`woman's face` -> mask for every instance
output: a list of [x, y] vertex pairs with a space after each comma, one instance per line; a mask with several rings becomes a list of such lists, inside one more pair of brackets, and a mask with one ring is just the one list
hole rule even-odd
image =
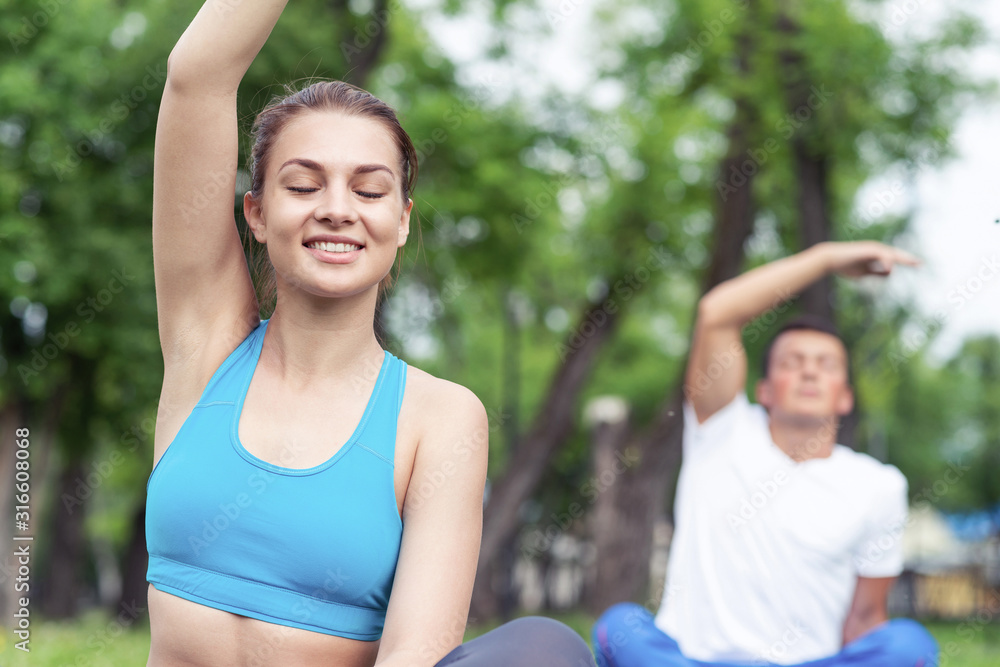
[[277, 277], [279, 293], [284, 283], [322, 297], [348, 297], [374, 288], [390, 271], [398, 249], [407, 238], [412, 201], [402, 199], [401, 155], [389, 131], [379, 121], [333, 112], [310, 111], [293, 118], [276, 138], [269, 157], [262, 196], [258, 202], [248, 192], [243, 203], [246, 217], [258, 242], [265, 243]]

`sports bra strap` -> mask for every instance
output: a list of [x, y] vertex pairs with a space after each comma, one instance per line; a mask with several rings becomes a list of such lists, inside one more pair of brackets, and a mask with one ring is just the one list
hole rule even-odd
[[394, 466], [395, 445], [397, 433], [397, 422], [405, 388], [407, 364], [386, 350], [384, 364], [374, 390], [372, 411], [360, 434], [358, 442], [365, 449], [386, 461], [390, 466]]

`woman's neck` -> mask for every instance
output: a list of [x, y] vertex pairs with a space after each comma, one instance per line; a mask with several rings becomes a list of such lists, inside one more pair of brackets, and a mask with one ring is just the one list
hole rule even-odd
[[331, 383], [338, 384], [368, 377], [372, 367], [379, 369], [384, 353], [374, 333], [374, 319], [377, 288], [364, 293], [338, 299], [316, 297], [298, 292], [294, 295], [280, 295], [273, 314], [269, 319], [260, 361], [280, 378], [285, 386], [295, 391], [305, 391]]

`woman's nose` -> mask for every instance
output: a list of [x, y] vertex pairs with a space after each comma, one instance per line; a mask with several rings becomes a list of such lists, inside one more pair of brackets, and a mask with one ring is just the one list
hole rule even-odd
[[319, 221], [337, 224], [358, 222], [358, 214], [353, 197], [353, 192], [345, 185], [338, 185], [332, 184], [323, 190], [322, 195], [318, 200], [315, 215]]

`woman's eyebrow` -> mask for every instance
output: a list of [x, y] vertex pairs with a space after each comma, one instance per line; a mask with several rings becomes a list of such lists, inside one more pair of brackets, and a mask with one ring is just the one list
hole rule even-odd
[[301, 158], [292, 158], [283, 163], [277, 172], [279, 173], [287, 167], [293, 165], [298, 165], [314, 171], [318, 171], [320, 172], [324, 171], [322, 165], [312, 160]]
[[[313, 171], [321, 172], [325, 171], [324, 166], [313, 160], [302, 158], [292, 158], [283, 163], [277, 172], [279, 173], [288, 166], [298, 165]], [[379, 163], [359, 164], [354, 170], [354, 174], [365, 174], [377, 171], [385, 171], [390, 177], [395, 178], [394, 172], [387, 166]]]
[[395, 176], [394, 172], [388, 167], [382, 164], [376, 163], [372, 163], [370, 164], [364, 164], [357, 166], [354, 172], [356, 174], [362, 174], [371, 173], [375, 171], [384, 171], [394, 178]]

